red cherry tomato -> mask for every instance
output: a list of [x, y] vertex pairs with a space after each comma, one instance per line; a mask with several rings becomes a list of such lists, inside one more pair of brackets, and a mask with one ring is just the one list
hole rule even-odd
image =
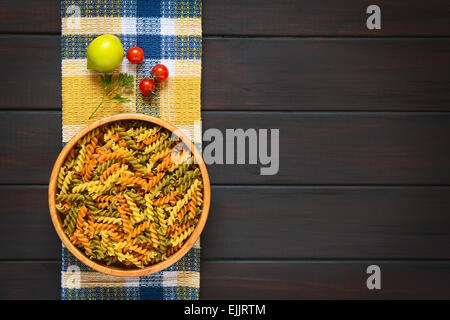
[[167, 67], [161, 64], [156, 64], [152, 69], [151, 73], [153, 77], [153, 79], [157, 82], [162, 82], [166, 80], [168, 78], [169, 74]]
[[155, 82], [151, 79], [145, 78], [140, 81], [139, 88], [142, 94], [147, 95], [149, 95], [155, 88]]
[[132, 63], [136, 64], [141, 63], [144, 59], [145, 55], [143, 49], [139, 47], [135, 46], [128, 49], [127, 54], [127, 59]]

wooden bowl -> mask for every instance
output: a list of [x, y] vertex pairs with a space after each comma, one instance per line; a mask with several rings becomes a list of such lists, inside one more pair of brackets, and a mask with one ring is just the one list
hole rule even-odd
[[[158, 118], [142, 114], [120, 114], [98, 120], [84, 128], [67, 143], [59, 155], [54, 165], [50, 178], [48, 196], [50, 215], [56, 231], [61, 240], [71, 253], [86, 265], [100, 272], [116, 276], [131, 277], [148, 275], [162, 270], [170, 266], [175, 263], [185, 255], [193, 246], [199, 237], [203, 229], [207, 219], [210, 205], [210, 183], [209, 178], [205, 164], [200, 154], [188, 137], [173, 125], [166, 121]], [[177, 252], [170, 256], [165, 261], [140, 269], [128, 269], [105, 265], [93, 260], [88, 257], [79, 249], [71, 243], [62, 226], [63, 223], [60, 215], [56, 209], [55, 202], [57, 190], [57, 180], [58, 174], [68, 154], [78, 141], [82, 137], [92, 130], [102, 125], [117, 121], [123, 121], [126, 120], [140, 120], [152, 123], [167, 129], [171, 132], [176, 131], [176, 134], [189, 149], [195, 158], [201, 172], [203, 185], [203, 206], [199, 221], [191, 235]]]

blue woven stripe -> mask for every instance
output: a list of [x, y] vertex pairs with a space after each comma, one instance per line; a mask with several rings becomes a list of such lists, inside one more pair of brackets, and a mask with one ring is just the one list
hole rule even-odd
[[156, 17], [160, 18], [161, 16], [161, 12], [162, 2], [165, 2], [163, 1], [146, 1], [138, 0], [137, 3], [137, 17]]
[[[92, 35], [63, 35], [61, 43], [61, 53], [63, 59], [86, 59], [86, 51], [89, 43], [102, 34], [94, 34]], [[135, 45], [136, 41], [136, 35], [128, 35], [116, 34], [117, 37], [121, 39], [124, 48], [128, 48]]]
[[139, 18], [136, 18], [136, 33], [139, 34], [157, 34], [157, 35], [161, 34], [161, 19], [159, 18], [151, 17], [153, 18], [147, 17], [143, 17]]

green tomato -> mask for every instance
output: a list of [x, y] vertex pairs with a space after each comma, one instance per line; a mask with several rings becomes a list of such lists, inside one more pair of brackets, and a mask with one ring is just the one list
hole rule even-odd
[[87, 68], [100, 72], [109, 72], [117, 68], [121, 63], [123, 59], [124, 54], [124, 50], [120, 39], [113, 35], [106, 34], [108, 35], [102, 35], [94, 39], [89, 45], [87, 49]]

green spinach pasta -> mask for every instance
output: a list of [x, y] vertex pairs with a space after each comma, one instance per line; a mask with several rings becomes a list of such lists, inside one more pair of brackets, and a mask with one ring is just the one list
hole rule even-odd
[[165, 260], [179, 250], [195, 229], [202, 211], [203, 191], [201, 172], [188, 148], [177, 139], [173, 139], [171, 132], [159, 126], [147, 122], [135, 120], [111, 123], [95, 129], [80, 139], [69, 153], [60, 170], [57, 179], [56, 208], [61, 216], [64, 230], [71, 242], [86, 254], [89, 258], [105, 264], [129, 268], [142, 268]]

